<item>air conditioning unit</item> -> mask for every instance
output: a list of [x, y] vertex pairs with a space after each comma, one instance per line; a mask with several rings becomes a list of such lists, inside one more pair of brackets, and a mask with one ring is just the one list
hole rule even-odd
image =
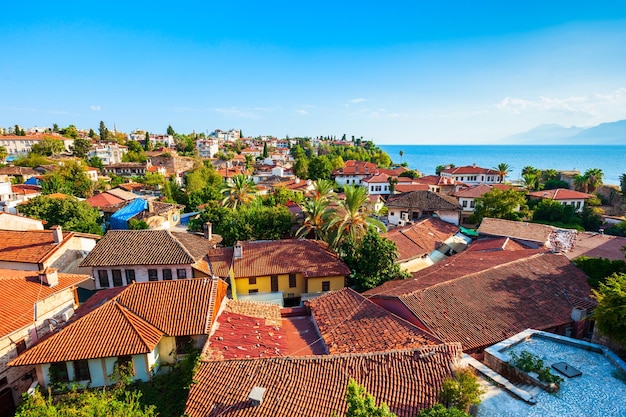
[[408, 213], [402, 213], [401, 215], [401, 219], [405, 221], [405, 222], [408, 221]]
[[406, 224], [406, 220], [401, 219], [399, 220], [398, 221], [398, 226], [405, 226]]

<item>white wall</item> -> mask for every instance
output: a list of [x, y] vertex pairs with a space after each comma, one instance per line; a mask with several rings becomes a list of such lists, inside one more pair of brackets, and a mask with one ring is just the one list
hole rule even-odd
[[148, 269], [156, 269], [158, 280], [161, 281], [163, 277], [162, 272], [163, 269], [170, 269], [172, 272], [172, 280], [177, 280], [177, 269], [186, 269], [186, 278], [190, 278], [193, 276], [191, 265], [156, 265], [144, 266], [132, 266], [106, 267], [92, 267], [92, 275], [95, 279], [96, 289], [101, 289], [98, 271], [103, 270], [107, 271], [109, 283], [109, 287], [113, 287], [113, 281], [112, 270], [117, 269], [121, 270], [122, 276], [122, 281], [125, 282], [125, 269], [131, 269], [135, 271], [135, 282], [149, 282]]

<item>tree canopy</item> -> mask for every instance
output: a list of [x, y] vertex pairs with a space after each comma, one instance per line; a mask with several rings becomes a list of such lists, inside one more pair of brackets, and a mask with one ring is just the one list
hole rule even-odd
[[64, 230], [103, 235], [100, 225], [100, 216], [97, 210], [84, 201], [80, 201], [73, 197], [69, 197], [64, 199], [58, 198], [53, 198], [45, 195], [41, 195], [29, 200], [27, 204], [20, 205], [20, 213], [30, 217], [47, 221], [45, 227], [49, 228], [56, 225], [60, 225]]
[[[351, 378], [348, 384], [345, 396], [346, 401], [348, 405], [348, 410], [344, 417], [397, 417], [396, 414], [392, 413], [386, 404], [382, 403], [378, 407], [374, 397], [366, 391], [365, 387], [359, 384], [353, 379]], [[337, 417], [337, 413], [333, 413], [333, 417]]]
[[87, 198], [93, 196], [94, 184], [89, 177], [84, 166], [79, 161], [71, 160], [66, 161], [53, 172], [45, 176], [42, 182], [42, 194], [62, 193], [82, 198]]
[[481, 222], [484, 217], [512, 220], [522, 220], [526, 214], [527, 208], [524, 192], [514, 189], [502, 190], [494, 188], [481, 197], [475, 199], [475, 208], [474, 212], [470, 218], [470, 222], [477, 224]]
[[598, 299], [598, 305], [593, 312], [593, 316], [600, 332], [614, 340], [621, 343], [626, 342], [626, 274], [622, 273], [620, 274], [614, 274], [607, 278], [605, 282], [600, 282], [598, 290], [593, 290], [593, 294]]

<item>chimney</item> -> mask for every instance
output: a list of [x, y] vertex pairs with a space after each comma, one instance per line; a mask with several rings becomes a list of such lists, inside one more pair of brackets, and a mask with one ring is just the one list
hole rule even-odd
[[212, 239], [212, 223], [210, 222], [205, 222], [203, 225], [203, 235], [205, 239], [210, 240]]
[[148, 200], [147, 205], [148, 203], [148, 211], [149, 213], [153, 213], [154, 211], [154, 204], [153, 200]]
[[241, 241], [237, 241], [234, 246], [233, 259], [241, 259], [243, 256], [243, 249]]
[[51, 227], [55, 243], [55, 244], [59, 244], [63, 242], [63, 238], [62, 227], [58, 225], [56, 225]]
[[253, 406], [258, 406], [262, 404], [264, 394], [266, 390], [266, 389], [262, 387], [254, 386], [251, 390], [249, 394], [248, 398], [251, 402]]
[[55, 287], [58, 283], [58, 276], [56, 268], [47, 267], [46, 269], [38, 272], [39, 276], [40, 282], [50, 287]]
[[300, 182], [300, 178], [298, 177], [296, 177], [294, 181], [296, 183], [294, 184], [299, 184]]

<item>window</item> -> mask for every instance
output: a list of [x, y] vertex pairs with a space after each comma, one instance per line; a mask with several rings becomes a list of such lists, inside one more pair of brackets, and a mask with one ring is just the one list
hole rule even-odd
[[249, 285], [256, 285], [257, 281], [256, 283], [256, 277], [250, 277], [249, 279], [248, 277]]
[[193, 345], [193, 341], [191, 337], [192, 336], [177, 336], [175, 337], [176, 345], [176, 349], [177, 353], [181, 354], [182, 353], [187, 353], [192, 349]]
[[135, 271], [131, 269], [129, 270], [125, 270], [126, 282], [127, 285], [135, 281]]
[[163, 280], [172, 280], [172, 270], [170, 269], [163, 269], [162, 272]]
[[23, 339], [15, 343], [16, 345], [16, 350], [18, 355], [25, 351], [26, 349], [26, 343], [25, 339]]
[[296, 287], [297, 285], [297, 275], [294, 273], [290, 273], [289, 276], [289, 287], [292, 288]]
[[278, 290], [278, 276], [276, 275], [271, 275], [271, 291], [273, 292], [277, 292]]
[[113, 269], [112, 272], [113, 283], [114, 287], [119, 287], [124, 285], [122, 281], [122, 277], [121, 270], [117, 269]]
[[2, 377], [4, 378], [0, 378], [0, 387], [1, 387], [7, 384], [8, 382], [7, 377]]
[[102, 288], [108, 288], [109, 286], [108, 271], [106, 270], [98, 270], [99, 286]]
[[463, 208], [466, 208], [467, 206], [467, 200], [463, 200], [462, 205]]
[[88, 360], [73, 360], [74, 370], [74, 380], [79, 381], [83, 381], [90, 380], [90, 375], [88, 363]]
[[579, 209], [580, 209], [581, 205], [581, 203], [582, 202], [578, 201], [576, 203], [576, 208]]
[[257, 289], [249, 289], [248, 292], [250, 294], [257, 293], [260, 291]]
[[186, 269], [177, 269], [177, 279], [185, 279], [187, 276], [186, 271], [187, 273]]
[[69, 382], [69, 379], [65, 362], [59, 362], [55, 363], [51, 363], [49, 371], [49, 375], [51, 382]]
[[470, 208], [474, 208], [475, 206], [475, 202], [473, 199], [470, 203]]
[[157, 270], [155, 269], [148, 269], [148, 275], [149, 281], [158, 281]]
[[330, 281], [323, 281], [322, 284], [322, 291], [330, 291]]

